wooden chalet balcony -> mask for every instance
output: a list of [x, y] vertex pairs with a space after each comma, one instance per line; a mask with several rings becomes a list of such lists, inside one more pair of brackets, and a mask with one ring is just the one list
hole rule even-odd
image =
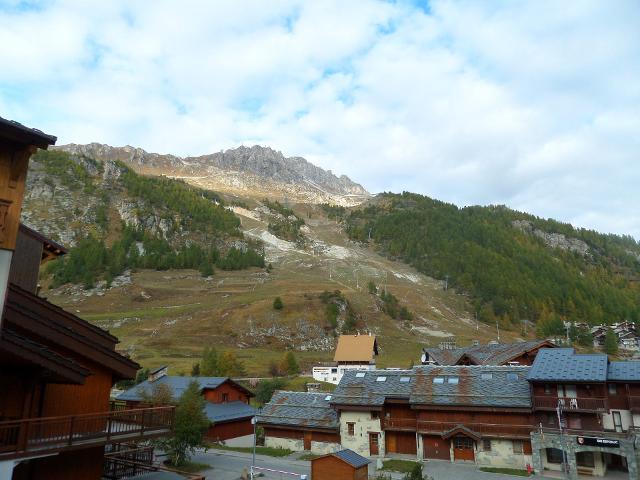
[[65, 416], [32, 418], [0, 422], [0, 460], [30, 456], [44, 455], [77, 448], [105, 445], [109, 443], [142, 440], [166, 435], [172, 432], [175, 406], [124, 410], [101, 413]]
[[417, 425], [417, 420], [414, 418], [385, 418], [382, 423], [383, 425], [383, 429], [388, 430], [416, 431]]
[[629, 404], [629, 408], [632, 412], [636, 413], [640, 413], [640, 396], [629, 396], [628, 398]]
[[457, 427], [462, 426], [474, 432], [483, 436], [494, 437], [501, 437], [512, 438], [519, 437], [528, 438], [531, 431], [535, 430], [535, 426], [529, 425], [496, 424], [480, 423], [450, 422], [427, 421], [417, 421], [417, 431], [420, 433], [428, 433], [441, 435]]
[[551, 410], [555, 411], [558, 405], [559, 400], [563, 402], [563, 411], [589, 412], [600, 412], [608, 410], [608, 403], [606, 398], [585, 398], [581, 397], [575, 398], [569, 398], [545, 397], [537, 396], [533, 398], [533, 405], [535, 410]]
[[510, 438], [519, 437], [529, 437], [530, 431], [535, 430], [535, 426], [527, 425], [493, 424], [481, 423], [450, 422], [424, 421], [414, 419], [392, 418], [383, 419], [383, 428], [387, 430], [416, 431], [420, 433], [428, 433], [440, 435], [461, 425], [479, 434], [495, 437], [506, 437]]

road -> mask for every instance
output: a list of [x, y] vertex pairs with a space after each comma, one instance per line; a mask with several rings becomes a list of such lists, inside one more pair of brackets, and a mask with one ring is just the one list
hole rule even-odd
[[[212, 468], [203, 472], [207, 479], [216, 480], [239, 480], [244, 467], [248, 471], [251, 464], [251, 454], [211, 449], [206, 452], [200, 452], [193, 457], [192, 461], [210, 464]], [[443, 461], [430, 461], [425, 464], [424, 472], [435, 480], [514, 480], [524, 478], [510, 475], [480, 472], [475, 464], [453, 464]], [[310, 476], [310, 462], [295, 460], [296, 453], [290, 457], [279, 458], [257, 455], [255, 466], [294, 473], [298, 475], [289, 475], [270, 472], [266, 472], [262, 478], [270, 480], [298, 480], [301, 473]], [[402, 479], [403, 475], [398, 473], [390, 473], [391, 479], [396, 480]], [[543, 479], [543, 477], [536, 475], [527, 478], [531, 480]]]

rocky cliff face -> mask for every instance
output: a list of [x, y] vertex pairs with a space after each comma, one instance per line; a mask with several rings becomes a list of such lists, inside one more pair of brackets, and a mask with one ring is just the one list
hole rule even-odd
[[584, 256], [588, 255], [590, 251], [588, 244], [582, 240], [568, 237], [563, 234], [551, 232], [547, 232], [533, 227], [533, 225], [528, 220], [516, 220], [512, 222], [514, 227], [524, 232], [538, 237], [549, 247], [574, 252]]
[[347, 206], [358, 204], [370, 196], [364, 188], [343, 175], [339, 177], [310, 163], [302, 157], [286, 157], [280, 152], [263, 146], [241, 147], [198, 157], [182, 157], [152, 153], [133, 147], [113, 147], [103, 144], [93, 143], [85, 145], [72, 144], [55, 147], [78, 156], [85, 156], [99, 161], [110, 160], [119, 160], [130, 166], [140, 173], [176, 177], [203, 188], [256, 197], [286, 197], [295, 201], [314, 203], [334, 203]]

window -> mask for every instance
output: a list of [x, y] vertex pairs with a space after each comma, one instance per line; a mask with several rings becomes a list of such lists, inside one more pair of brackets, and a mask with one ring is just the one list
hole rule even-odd
[[558, 397], [560, 398], [564, 397], [569, 398], [577, 398], [577, 394], [576, 385], [558, 385], [557, 388]]
[[326, 397], [325, 395], [325, 401], [330, 401], [332, 397], [331, 395], [327, 395]]
[[332, 374], [337, 374], [338, 370], [337, 368], [332, 368], [331, 371]]
[[224, 403], [228, 402], [229, 398], [228, 400], [228, 393], [222, 393], [222, 402]]
[[612, 383], [608, 385], [608, 390], [610, 392], [608, 393], [613, 395], [617, 394], [617, 385], [613, 383]]
[[481, 379], [484, 380], [491, 380], [492, 378], [492, 373], [482, 373], [481, 375]]
[[483, 439], [483, 449], [486, 453], [487, 452], [491, 451], [491, 440], [489, 439]]
[[614, 411], [612, 412], [613, 418], [615, 431], [618, 432], [622, 432], [623, 430], [621, 417], [621, 413], [618, 411]]
[[595, 468], [595, 460], [593, 452], [576, 452], [576, 461], [578, 466], [584, 467], [588, 467]]
[[547, 414], [547, 424], [550, 425], [555, 425], [555, 419], [556, 419], [555, 415], [551, 414]]
[[385, 376], [379, 376], [376, 378], [376, 382], [385, 382], [387, 377]]
[[473, 441], [471, 438], [467, 437], [457, 436], [459, 437], [454, 437], [454, 448], [459, 449], [463, 449], [472, 450], [473, 448]]
[[357, 374], [356, 372], [356, 376], [357, 378], [361, 378], [365, 377], [365, 372], [358, 372]]
[[458, 384], [459, 382], [459, 378], [457, 377], [448, 377], [447, 379], [447, 383], [452, 384]]
[[402, 376], [401, 378], [400, 376], [400, 382], [402, 383], [406, 383], [410, 382], [410, 377], [406, 376]]
[[545, 384], [544, 387], [544, 393], [548, 395], [551, 394], [551, 385], [549, 384]]
[[347, 434], [350, 436], [354, 436], [355, 434], [355, 423], [350, 422], [348, 423], [347, 424]]
[[371, 419], [373, 419], [374, 420], [379, 418], [379, 412], [375, 411], [372, 411], [371, 414]]
[[563, 462], [563, 454], [562, 450], [554, 448], [548, 448], [546, 449], [547, 461], [549, 463], [558, 464], [562, 464]]
[[520, 440], [514, 440], [512, 441], [513, 453], [516, 454], [522, 454], [523, 452], [523, 442]]
[[444, 378], [442, 377], [437, 377], [433, 378], [433, 383], [436, 384], [443, 384], [444, 382]]
[[515, 373], [507, 373], [506, 377], [507, 381], [517, 381], [518, 379], [518, 375]]

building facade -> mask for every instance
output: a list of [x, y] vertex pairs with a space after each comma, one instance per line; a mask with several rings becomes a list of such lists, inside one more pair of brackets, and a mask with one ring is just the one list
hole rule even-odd
[[55, 142], [55, 138], [0, 118], [0, 298], [2, 314], [0, 318], [0, 445], [0, 478], [17, 480], [28, 479], [98, 479], [102, 477], [106, 447], [118, 442], [146, 440], [171, 433], [173, 422], [173, 407], [167, 407], [117, 412], [110, 410], [109, 393], [115, 381], [133, 378], [139, 365], [116, 351], [118, 339], [107, 332], [58, 307], [38, 296], [37, 278], [40, 264], [65, 253], [64, 247], [19, 223], [20, 210], [29, 157], [38, 148], [44, 148]]
[[205, 435], [208, 440], [218, 442], [223, 441], [229, 443], [252, 444], [253, 427], [251, 420], [257, 412], [249, 403], [254, 394], [248, 389], [228, 377], [194, 377], [172, 376], [168, 375], [167, 367], [163, 366], [151, 372], [148, 379], [120, 394], [115, 398], [120, 402], [124, 402], [127, 408], [137, 408], [148, 404], [158, 389], [163, 388], [177, 401], [193, 380], [199, 383], [201, 393], [205, 400], [205, 413], [212, 424]]
[[378, 348], [376, 336], [370, 335], [342, 335], [339, 337], [333, 362], [320, 365], [313, 367], [312, 374], [315, 380], [334, 384], [338, 384], [345, 372], [353, 370], [376, 370], [375, 358], [378, 354]]

